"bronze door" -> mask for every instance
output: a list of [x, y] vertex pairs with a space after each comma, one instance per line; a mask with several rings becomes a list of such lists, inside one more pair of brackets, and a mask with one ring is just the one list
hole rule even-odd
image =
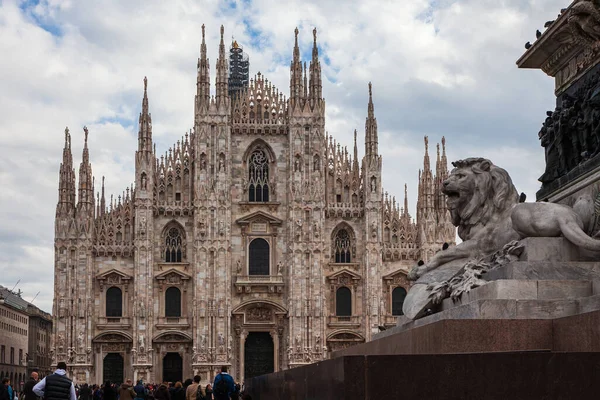
[[105, 383], [108, 379], [112, 383], [120, 384], [123, 383], [124, 361], [122, 356], [118, 353], [109, 353], [104, 357], [103, 364], [103, 376]]
[[267, 332], [250, 332], [245, 342], [244, 357], [244, 375], [245, 379], [251, 378], [257, 376], [274, 372], [274, 345], [271, 335]]
[[183, 376], [182, 371], [183, 360], [179, 353], [167, 353], [163, 359], [163, 381], [175, 383], [179, 381], [183, 381], [182, 376]]

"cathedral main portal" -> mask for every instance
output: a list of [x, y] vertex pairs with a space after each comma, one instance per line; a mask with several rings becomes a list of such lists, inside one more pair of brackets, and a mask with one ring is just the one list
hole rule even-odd
[[109, 381], [112, 383], [121, 384], [124, 380], [123, 376], [124, 370], [124, 360], [121, 354], [117, 353], [109, 353], [104, 357], [103, 364], [103, 376], [105, 381]]
[[174, 382], [183, 381], [183, 360], [179, 353], [170, 352], [165, 355], [163, 359], [163, 382]]
[[257, 376], [274, 372], [274, 344], [270, 332], [250, 332], [247, 336], [244, 349], [245, 349], [244, 357], [245, 361], [244, 377], [247, 379]]

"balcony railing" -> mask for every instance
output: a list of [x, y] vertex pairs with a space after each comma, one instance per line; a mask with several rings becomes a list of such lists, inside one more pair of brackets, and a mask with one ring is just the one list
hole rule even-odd
[[109, 329], [128, 328], [132, 325], [129, 317], [99, 317], [98, 320], [98, 325], [97, 325], [99, 329]]
[[267, 291], [271, 293], [282, 293], [284, 284], [283, 276], [279, 275], [241, 275], [235, 277], [235, 285], [239, 293], [245, 292], [249, 293], [254, 291], [259, 292], [263, 292]]
[[187, 329], [190, 325], [188, 318], [184, 317], [159, 317], [158, 322], [156, 326], [159, 329]]
[[332, 327], [356, 327], [360, 326], [360, 316], [328, 316], [328, 325]]
[[283, 284], [283, 276], [279, 275], [240, 275], [236, 277], [236, 284], [257, 284], [255, 283], [264, 284], [269, 284], [278, 283]]

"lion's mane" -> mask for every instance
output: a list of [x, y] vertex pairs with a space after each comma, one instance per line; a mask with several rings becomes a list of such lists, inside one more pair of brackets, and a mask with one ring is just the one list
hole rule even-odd
[[468, 158], [463, 160], [459, 160], [452, 163], [455, 168], [449, 176], [449, 180], [456, 179], [456, 175], [461, 174], [475, 180], [474, 185], [463, 185], [458, 183], [450, 188], [459, 192], [461, 197], [466, 195], [471, 199], [466, 203], [461, 203], [459, 208], [453, 211], [458, 214], [458, 221], [454, 221], [458, 229], [458, 233], [462, 240], [469, 240], [471, 228], [479, 224], [486, 225], [490, 220], [495, 220], [518, 202], [519, 195], [507, 171], [493, 164], [490, 160], [482, 158]]

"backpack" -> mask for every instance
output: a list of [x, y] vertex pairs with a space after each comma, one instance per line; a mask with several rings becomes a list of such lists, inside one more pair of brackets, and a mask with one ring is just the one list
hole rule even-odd
[[213, 389], [213, 393], [216, 395], [221, 396], [226, 396], [228, 395], [228, 391], [227, 384], [225, 377], [221, 374], [220, 373], [220, 378], [218, 382], [217, 381]]
[[196, 400], [206, 400], [206, 398], [202, 393], [201, 386], [202, 385], [198, 384], [196, 396]]

